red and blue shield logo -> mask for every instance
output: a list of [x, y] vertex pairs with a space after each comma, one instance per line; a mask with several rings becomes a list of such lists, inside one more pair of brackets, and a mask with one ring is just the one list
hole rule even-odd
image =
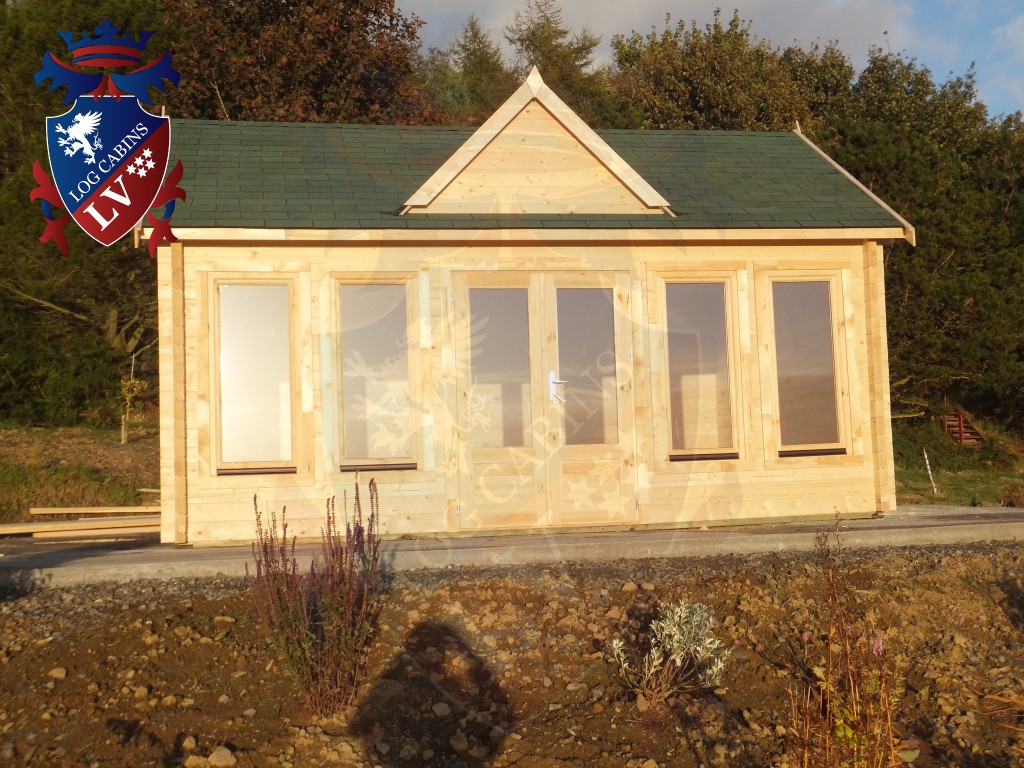
[[[52, 179], [37, 161], [32, 168], [37, 184], [29, 198], [40, 202], [46, 227], [40, 242], [54, 241], [63, 255], [67, 252], [67, 239], [63, 231], [69, 217], [98, 242], [108, 247], [126, 235], [145, 217], [151, 228], [149, 251], [152, 256], [161, 242], [175, 242], [169, 225], [176, 200], [185, 200], [185, 192], [178, 186], [183, 170], [179, 161], [165, 180], [170, 151], [170, 119], [147, 112], [141, 102], [150, 103], [148, 88], [164, 89], [164, 80], [177, 85], [179, 78], [166, 51], [145, 65], [141, 59], [153, 32], [143, 32], [137, 37], [122, 32], [108, 20], [77, 40], [71, 31], [59, 32], [73, 55], [72, 66], [47, 51], [35, 79], [38, 85], [50, 81], [49, 90], [66, 87], [65, 104], [74, 102], [72, 108], [63, 114], [46, 118], [46, 139]], [[154, 214], [151, 209], [163, 206], [162, 214]]]
[[137, 99], [111, 96], [96, 98], [86, 96], [77, 99], [72, 109], [62, 115], [45, 119], [49, 162], [55, 185], [65, 209], [83, 230], [102, 245], [109, 246], [131, 232], [153, 206], [161, 187], [168, 164], [170, 145], [170, 119], [145, 112]]

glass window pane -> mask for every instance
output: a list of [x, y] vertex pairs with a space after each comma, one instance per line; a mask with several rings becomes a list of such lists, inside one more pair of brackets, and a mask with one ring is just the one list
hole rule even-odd
[[532, 446], [531, 421], [529, 332], [528, 313], [528, 293], [526, 288], [476, 288], [470, 290], [471, 334], [471, 354], [470, 365], [472, 386], [469, 405], [473, 445], [478, 448], [524, 446]]
[[834, 358], [829, 283], [824, 281], [808, 282], [773, 282], [773, 299], [780, 416], [780, 436], [783, 449], [796, 445], [835, 443], [839, 442], [834, 365]]
[[406, 286], [402, 284], [340, 285], [343, 437], [345, 457], [351, 459], [386, 459], [412, 456], [412, 417], [409, 400], [408, 322], [406, 304]]
[[725, 285], [720, 283], [669, 283], [666, 287], [668, 357], [670, 386], [671, 446], [672, 450], [713, 451], [732, 448], [733, 436], [728, 354], [726, 330]]
[[559, 378], [568, 382], [562, 387], [565, 444], [613, 444], [618, 443], [616, 367], [613, 299], [611, 289], [593, 288], [558, 288], [557, 297]]
[[251, 462], [286, 462], [292, 460], [292, 439], [289, 293], [287, 285], [223, 285], [219, 285], [220, 400], [221, 429], [220, 434], [221, 460], [228, 463]]

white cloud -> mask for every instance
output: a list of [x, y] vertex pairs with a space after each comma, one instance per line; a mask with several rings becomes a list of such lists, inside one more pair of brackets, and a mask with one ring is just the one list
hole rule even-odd
[[[803, 45], [834, 40], [856, 61], [865, 59], [869, 45], [889, 45], [895, 50], [902, 50], [919, 36], [912, 22], [912, 3], [881, 0], [748, 0], [740, 10], [741, 18], [751, 22], [753, 35], [783, 47], [795, 41]], [[659, 30], [664, 27], [666, 11], [671, 11], [673, 24], [681, 20], [688, 24], [694, 19], [700, 27], [711, 21], [715, 9], [721, 6], [723, 21], [727, 22], [732, 16], [731, 6], [718, 0], [692, 0], [682, 7], [668, 0], [632, 0], [626, 3], [595, 3], [591, 0], [564, 0], [561, 5], [564, 22], [575, 31], [587, 27], [602, 38], [601, 55], [610, 56], [610, 40], [614, 34], [647, 33], [652, 27]], [[491, 0], [460, 9], [443, 0], [399, 0], [398, 5], [403, 12], [417, 14], [429, 22], [421, 35], [428, 45], [444, 47], [459, 30], [472, 10], [496, 42], [503, 42], [504, 26], [523, 5], [522, 0]]]
[[[865, 65], [872, 44], [915, 58], [921, 66], [929, 67], [935, 80], [943, 83], [950, 73], [962, 75], [973, 60], [978, 62], [978, 87], [994, 112], [1012, 111], [1022, 106], [1019, 65], [1024, 59], [1024, 15], [1020, 15], [1020, 0], [986, 0], [982, 3], [953, 0], [745, 0], [732, 3], [721, 0], [633, 0], [615, 3], [590, 0], [560, 0], [564, 23], [575, 31], [585, 26], [602, 38], [597, 61], [608, 61], [611, 56], [610, 40], [613, 35], [664, 29], [666, 10], [672, 12], [672, 23], [695, 21], [700, 27], [712, 20], [715, 8], [722, 8], [723, 21], [728, 22], [735, 6], [755, 36], [778, 46], [837, 43], [857, 67]], [[420, 34], [426, 46], [446, 47], [472, 11], [495, 41], [504, 46], [504, 28], [525, 0], [479, 0], [475, 3], [456, 3], [451, 0], [397, 0], [397, 7], [406, 14], [415, 13], [429, 22]]]
[[1011, 19], [1004, 24], [994, 29], [993, 37], [1001, 53], [1011, 57], [1018, 61], [1024, 61], [1024, 13]]

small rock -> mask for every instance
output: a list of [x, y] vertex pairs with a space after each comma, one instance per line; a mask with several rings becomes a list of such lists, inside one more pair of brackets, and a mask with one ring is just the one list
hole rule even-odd
[[389, 744], [385, 742], [378, 742], [375, 747], [379, 754], [383, 756], [387, 756], [391, 749]]
[[218, 746], [210, 755], [207, 759], [208, 765], [212, 768], [230, 768], [237, 763], [237, 759], [234, 755], [231, 750], [224, 746]]
[[432, 709], [436, 717], [448, 717], [451, 713], [451, 708], [446, 702], [438, 702], [433, 705]]
[[140, 686], [135, 689], [134, 694], [134, 698], [140, 700], [147, 698], [149, 694], [149, 689], [145, 686]]
[[433, 758], [435, 754], [433, 750], [428, 748], [429, 749], [425, 749], [421, 755], [421, 757], [424, 762], [428, 762]]
[[169, 695], [162, 698], [161, 701], [161, 705], [167, 707], [173, 707], [177, 702], [177, 698], [173, 695]]
[[718, 744], [714, 746], [713, 751], [714, 755], [712, 759], [712, 762], [717, 765], [724, 765], [726, 760], [727, 752], [727, 747], [723, 744]]
[[413, 758], [417, 753], [417, 748], [410, 744], [406, 744], [402, 749], [399, 754], [399, 760], [409, 760]]
[[190, 755], [183, 761], [182, 765], [186, 768], [207, 768], [209, 764], [208, 760], [204, 757], [196, 755]]
[[489, 752], [488, 748], [481, 744], [479, 744], [468, 750], [468, 754], [472, 757], [477, 759], [481, 759], [487, 756]]
[[242, 713], [244, 718], [251, 719], [257, 714], [256, 708], [248, 708]]
[[66, 678], [67, 674], [67, 668], [63, 667], [55, 667], [48, 672], [48, 676], [55, 680], [62, 680]]
[[[640, 587], [645, 591], [649, 592], [655, 590], [655, 584], [651, 582], [643, 582]], [[650, 762], [652, 761], [647, 761]]]
[[181, 743], [181, 749], [185, 752], [191, 752], [195, 750], [197, 746], [197, 742], [194, 736], [189, 735], [184, 738]]
[[639, 694], [636, 699], [635, 705], [638, 712], [643, 713], [647, 712], [650, 708], [650, 704], [642, 694]]
[[621, 591], [629, 593], [636, 592], [638, 588], [637, 584], [633, 582], [627, 582], [622, 586]]
[[462, 731], [458, 731], [449, 741], [450, 746], [458, 753], [462, 753], [467, 751], [469, 747], [468, 738]]
[[649, 758], [641, 764], [640, 768], [658, 768], [658, 763], [653, 759]]

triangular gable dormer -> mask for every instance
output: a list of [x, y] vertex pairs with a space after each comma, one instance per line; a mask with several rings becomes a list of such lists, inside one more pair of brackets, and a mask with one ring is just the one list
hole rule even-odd
[[523, 85], [455, 152], [405, 204], [402, 214], [530, 214], [553, 215], [576, 214], [671, 214], [668, 201], [653, 188], [546, 86], [535, 67]]

